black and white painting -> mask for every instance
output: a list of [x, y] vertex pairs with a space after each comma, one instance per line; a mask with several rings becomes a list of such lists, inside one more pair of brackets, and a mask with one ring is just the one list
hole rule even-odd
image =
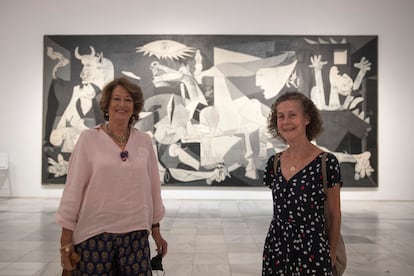
[[42, 184], [64, 184], [66, 175], [69, 157], [81, 131], [104, 122], [99, 106], [102, 87], [115, 77], [125, 76], [142, 87], [145, 99], [144, 109], [135, 127], [149, 134], [153, 139], [153, 146], [158, 158], [160, 177], [163, 185], [184, 186], [262, 186], [263, 169], [267, 160], [272, 154], [285, 148], [283, 141], [271, 138], [267, 132], [267, 119], [271, 105], [280, 93], [287, 91], [299, 91], [312, 99], [321, 111], [325, 131], [314, 142], [322, 148], [335, 154], [340, 162], [345, 187], [378, 187], [377, 110], [377, 54], [378, 36], [346, 36], [210, 35], [45, 35], [44, 40], [44, 64], [42, 174]]

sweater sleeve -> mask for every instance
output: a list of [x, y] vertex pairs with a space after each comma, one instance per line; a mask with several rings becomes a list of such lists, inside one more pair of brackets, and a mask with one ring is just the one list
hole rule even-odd
[[83, 192], [88, 184], [90, 178], [91, 170], [90, 163], [88, 159], [87, 148], [87, 137], [84, 130], [81, 134], [75, 146], [70, 158], [68, 168], [68, 172], [64, 190], [59, 207], [55, 215], [55, 221], [61, 226], [70, 230], [74, 230], [77, 222], [79, 212], [83, 198]]

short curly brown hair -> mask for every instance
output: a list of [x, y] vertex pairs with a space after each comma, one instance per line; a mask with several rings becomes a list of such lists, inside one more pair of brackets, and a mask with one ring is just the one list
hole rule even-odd
[[121, 78], [116, 78], [107, 84], [103, 87], [102, 96], [100, 102], [100, 109], [104, 114], [104, 118], [107, 122], [109, 119], [108, 110], [113, 91], [117, 86], [121, 86], [125, 88], [129, 93], [133, 100], [134, 109], [131, 117], [129, 121], [129, 126], [134, 125], [139, 119], [139, 114], [142, 110], [144, 104], [144, 100], [143, 93], [141, 89], [138, 85], [133, 83], [124, 77], [119, 77]]
[[280, 95], [272, 105], [271, 107], [271, 111], [268, 117], [268, 124], [267, 129], [273, 138], [279, 137], [283, 138], [279, 133], [277, 125], [277, 106], [282, 102], [290, 100], [294, 100], [300, 102], [304, 110], [304, 114], [309, 116], [310, 121], [306, 128], [306, 135], [308, 140], [310, 141], [316, 138], [323, 130], [321, 117], [319, 111], [311, 99], [310, 99], [303, 94], [299, 92], [295, 91], [296, 92], [286, 92]]

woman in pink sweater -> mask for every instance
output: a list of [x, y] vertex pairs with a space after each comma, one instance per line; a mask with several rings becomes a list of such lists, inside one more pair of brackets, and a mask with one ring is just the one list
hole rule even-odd
[[[151, 233], [157, 247], [157, 252], [163, 256], [167, 253], [167, 243], [161, 235], [159, 223], [165, 214], [165, 209], [162, 201], [158, 165], [151, 138], [133, 127], [144, 104], [143, 94], [140, 88], [125, 78], [118, 78], [107, 84], [103, 90], [100, 106], [107, 123], [82, 131], [70, 159], [67, 178], [60, 205], [55, 217], [57, 223], [62, 226], [61, 243], [61, 263], [64, 270], [73, 271], [82, 275], [102, 274], [109, 275], [151, 275], [150, 252], [148, 236]], [[82, 258], [75, 266], [70, 258], [74, 251]]]

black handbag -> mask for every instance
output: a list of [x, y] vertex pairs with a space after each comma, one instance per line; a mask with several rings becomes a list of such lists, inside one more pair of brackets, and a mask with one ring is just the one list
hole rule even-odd
[[158, 271], [163, 271], [163, 275], [165, 275], [165, 272], [163, 268], [162, 261], [162, 254], [157, 254], [156, 256], [151, 259], [151, 265], [152, 271], [157, 271], [157, 275], [158, 275]]

